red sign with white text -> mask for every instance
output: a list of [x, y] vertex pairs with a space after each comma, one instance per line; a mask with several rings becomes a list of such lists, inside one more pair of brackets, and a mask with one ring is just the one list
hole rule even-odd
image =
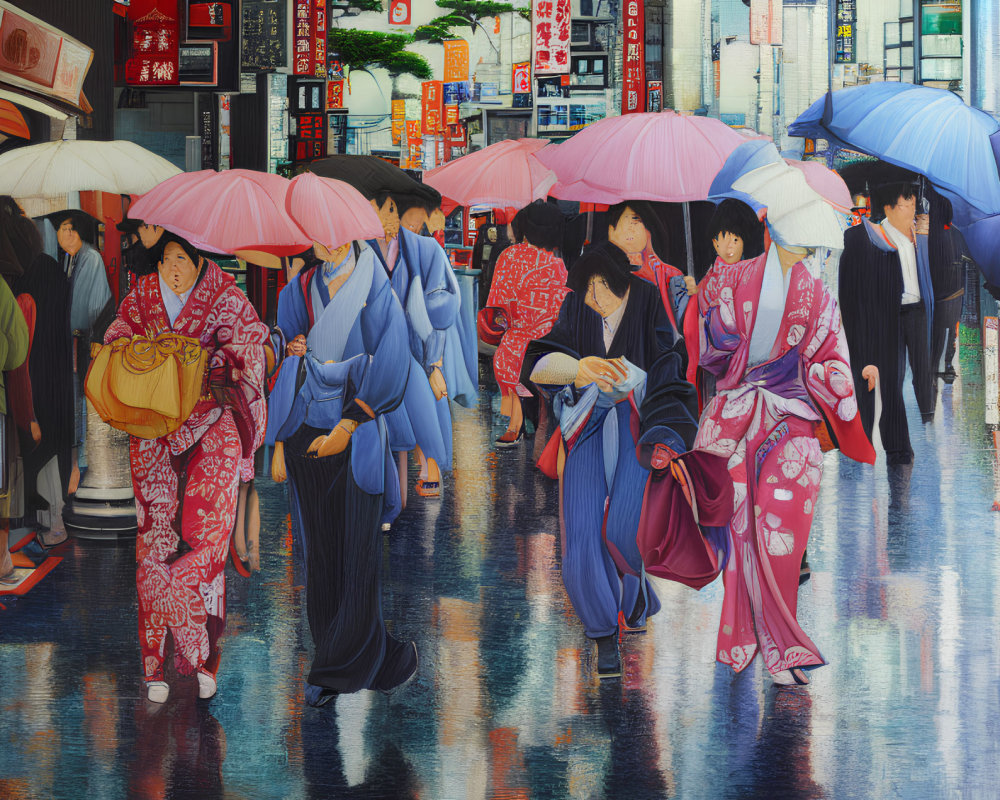
[[129, 18], [133, 24], [133, 33], [131, 45], [131, 55], [126, 64], [126, 82], [131, 85], [141, 86], [154, 85], [175, 85], [179, 83], [179, 26], [176, 0], [134, 0], [129, 9]]
[[407, 25], [411, 24], [411, 0], [391, 0], [389, 6], [389, 24], [398, 25]]
[[313, 5], [312, 0], [294, 0], [293, 43], [293, 73], [297, 75], [314, 75], [313, 63], [314, 51], [313, 35], [314, 23]]
[[623, 7], [623, 69], [622, 114], [642, 112], [646, 111], [645, 84], [644, 23], [644, 0], [625, 0]]
[[326, 108], [329, 110], [343, 108], [344, 80], [334, 80], [327, 83], [327, 101]]
[[534, 0], [532, 12], [532, 38], [534, 49], [535, 75], [568, 73], [570, 69], [570, 42], [571, 4], [570, 0]]

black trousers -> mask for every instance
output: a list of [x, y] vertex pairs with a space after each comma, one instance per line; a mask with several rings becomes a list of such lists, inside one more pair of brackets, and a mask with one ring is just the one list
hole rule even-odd
[[[922, 414], [933, 414], [934, 402], [930, 372], [930, 361], [927, 344], [926, 315], [923, 303], [901, 306], [896, 358], [884, 364], [876, 364], [880, 372], [879, 383], [882, 407], [879, 428], [883, 446], [887, 455], [887, 462], [891, 465], [912, 463], [913, 452], [910, 443], [903, 389], [908, 353], [914, 388]], [[860, 417], [866, 434], [870, 439], [873, 433], [875, 409], [874, 393], [869, 391], [861, 374], [866, 364], [852, 362], [852, 368]]]
[[[933, 322], [933, 338], [931, 358], [931, 372], [946, 372], [953, 369], [953, 362], [956, 350], [956, 325], [960, 320], [963, 303], [963, 295], [947, 299], [936, 301]], [[940, 362], [943, 353], [944, 361], [943, 366]]]

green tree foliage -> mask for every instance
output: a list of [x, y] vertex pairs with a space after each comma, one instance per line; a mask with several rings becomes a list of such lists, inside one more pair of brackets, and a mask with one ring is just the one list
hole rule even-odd
[[430, 65], [424, 57], [405, 49], [415, 38], [406, 34], [392, 34], [356, 29], [330, 28], [328, 36], [328, 41], [331, 51], [337, 53], [345, 65], [351, 69], [362, 69], [374, 67], [386, 68], [393, 75], [409, 74], [421, 80], [428, 80], [432, 78], [432, 71]]
[[441, 43], [448, 39], [456, 38], [455, 30], [466, 27], [474, 31], [479, 20], [498, 16], [505, 13], [518, 13], [526, 19], [530, 19], [530, 9], [520, 9], [509, 3], [492, 0], [436, 0], [436, 5], [448, 12], [444, 15], [436, 18], [427, 24], [416, 28], [414, 32], [414, 40]]

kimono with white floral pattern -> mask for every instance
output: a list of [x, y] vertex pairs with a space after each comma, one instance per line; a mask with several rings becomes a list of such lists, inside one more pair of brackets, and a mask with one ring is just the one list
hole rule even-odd
[[760, 648], [769, 672], [800, 667], [816, 667], [825, 663], [817, 647], [799, 626], [796, 617], [798, 579], [822, 472], [822, 452], [816, 433], [824, 421], [841, 450], [855, 460], [873, 463], [875, 455], [858, 417], [850, 364], [838, 306], [821, 282], [799, 262], [791, 269], [783, 316], [768, 358], [762, 363], [749, 365], [750, 346], [767, 258], [767, 254], [731, 265], [717, 263], [700, 291], [700, 366], [717, 376], [717, 393], [703, 410], [695, 448], [726, 457], [735, 492], [731, 531], [731, 554], [724, 572], [725, 593], [718, 637], [717, 659], [739, 672], [750, 663]]

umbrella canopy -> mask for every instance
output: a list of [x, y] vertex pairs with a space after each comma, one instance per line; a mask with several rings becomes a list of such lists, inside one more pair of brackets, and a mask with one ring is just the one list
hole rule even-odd
[[90, 141], [76, 140], [50, 142], [18, 148], [0, 155], [0, 194], [8, 194], [16, 198], [55, 196], [75, 191], [102, 191], [119, 194], [142, 194], [182, 171], [169, 161], [129, 141]]
[[536, 155], [539, 161], [555, 171], [560, 181], [549, 193], [562, 199], [595, 202], [622, 202], [628, 200], [643, 200], [681, 202], [706, 199], [713, 179], [722, 167], [726, 159], [746, 138], [715, 118], [682, 115], [669, 110], [657, 113], [640, 113], [608, 118], [592, 123], [560, 145], [542, 150]]
[[186, 239], [200, 249], [220, 253], [234, 253], [238, 251], [258, 251], [278, 256], [298, 254], [312, 245], [312, 240], [285, 211], [285, 196], [290, 182], [279, 176], [241, 169], [218, 172], [207, 170], [180, 174], [163, 182], [137, 200], [129, 209], [130, 217], [161, 226]]
[[802, 172], [809, 186], [819, 194], [829, 203], [844, 213], [849, 213], [853, 207], [853, 198], [844, 179], [836, 172], [819, 162], [815, 161], [801, 161], [790, 159], [784, 159], [788, 165]]
[[348, 155], [335, 155], [308, 164], [309, 171], [319, 176], [345, 182], [352, 186], [369, 200], [374, 199], [381, 191], [397, 195], [413, 195], [431, 197], [424, 186], [401, 169], [376, 156]]
[[557, 179], [555, 173], [540, 163], [535, 154], [549, 143], [546, 139], [523, 138], [515, 140], [504, 140], [435, 168], [424, 175], [425, 183], [439, 191], [442, 195], [464, 206], [485, 205], [502, 208], [509, 207], [522, 208], [537, 199], [544, 199]]
[[370, 203], [361, 193], [345, 182], [321, 177], [306, 171], [290, 181], [286, 198], [286, 209], [312, 241], [318, 242], [331, 250], [350, 241], [377, 238], [384, 236], [382, 223]]
[[0, 132], [7, 135], [26, 139], [30, 139], [30, 132], [23, 116], [20, 111], [14, 104], [7, 100], [0, 99]]
[[1000, 124], [986, 113], [965, 104], [957, 95], [945, 90], [894, 82], [885, 82], [847, 88], [828, 94], [815, 102], [788, 127], [790, 135], [829, 139], [837, 146], [847, 145], [923, 175], [938, 187], [960, 196], [986, 214], [1000, 213], [1000, 171], [996, 154], [1000, 151]]

